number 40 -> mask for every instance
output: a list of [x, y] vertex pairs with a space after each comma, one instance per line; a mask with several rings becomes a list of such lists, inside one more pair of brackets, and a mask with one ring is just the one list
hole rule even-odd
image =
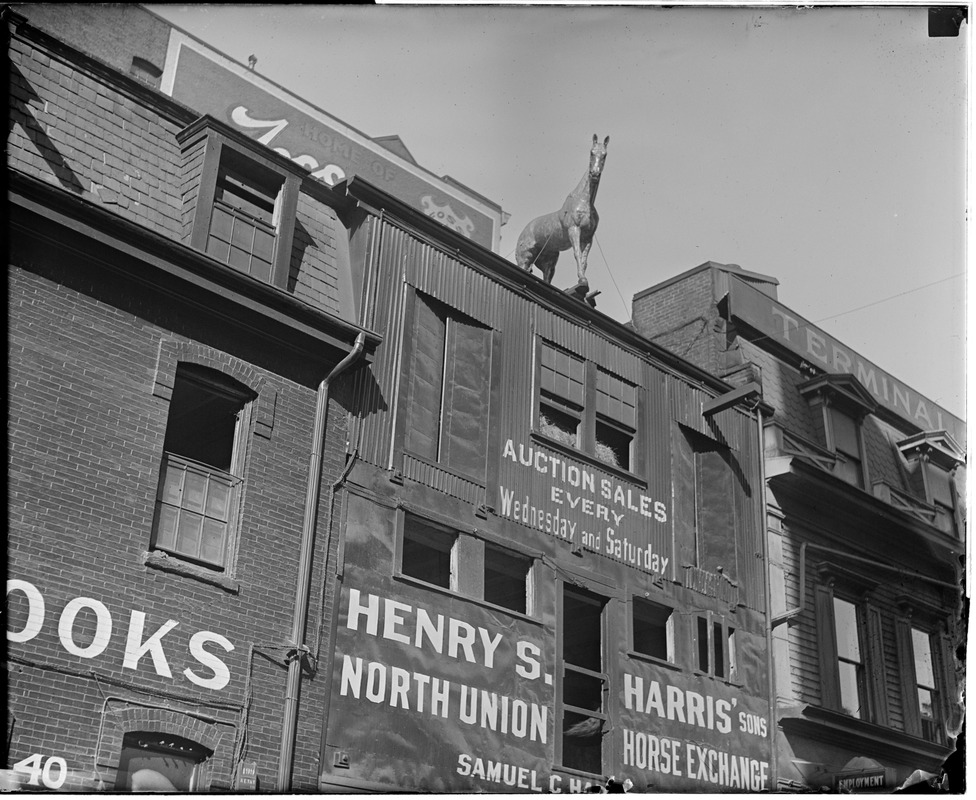
[[[65, 783], [68, 773], [66, 762], [62, 757], [53, 756], [48, 758], [41, 768], [42, 754], [36, 753], [12, 765], [15, 771], [29, 774], [28, 783], [36, 787], [42, 782], [45, 787], [51, 789], [58, 789]], [[52, 775], [56, 766], [57, 772], [57, 778]]]

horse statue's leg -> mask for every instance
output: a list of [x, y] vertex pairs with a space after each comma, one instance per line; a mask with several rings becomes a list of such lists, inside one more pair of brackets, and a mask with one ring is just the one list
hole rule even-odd
[[558, 252], [553, 253], [542, 253], [537, 260], [536, 265], [541, 271], [544, 281], [548, 284], [552, 283], [559, 254]]
[[580, 283], [588, 285], [586, 273], [588, 262], [588, 257], [592, 243], [592, 239], [591, 239], [581, 243], [581, 261], [578, 262], [578, 278]]
[[586, 268], [586, 258], [589, 247], [589, 243], [585, 243], [585, 249], [581, 239], [581, 231], [578, 225], [573, 225], [568, 228], [568, 232], [575, 258], [577, 263], [578, 283], [589, 285], [585, 276]]

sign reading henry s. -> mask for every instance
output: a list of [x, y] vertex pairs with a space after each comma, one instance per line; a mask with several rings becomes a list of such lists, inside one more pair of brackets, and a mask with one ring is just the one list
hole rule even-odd
[[233, 61], [214, 52], [178, 31], [172, 31], [161, 89], [183, 104], [216, 118], [308, 169], [311, 175], [330, 186], [358, 175], [454, 230], [491, 250], [500, 236], [501, 210], [423, 169]]
[[965, 422], [905, 385], [789, 309], [735, 277], [729, 276], [729, 308], [731, 315], [744, 321], [761, 333], [782, 344], [814, 365], [830, 373], [845, 373], [855, 376], [881, 406], [924, 431], [945, 430], [964, 448], [966, 440]]
[[349, 568], [350, 584], [342, 589], [335, 655], [329, 741], [349, 757], [334, 761], [344, 777], [397, 788], [437, 792], [478, 790], [491, 783], [534, 791], [550, 790], [546, 754], [551, 750], [553, 681], [551, 658], [545, 651], [538, 626], [512, 619], [472, 604], [398, 587], [395, 595], [371, 576]]

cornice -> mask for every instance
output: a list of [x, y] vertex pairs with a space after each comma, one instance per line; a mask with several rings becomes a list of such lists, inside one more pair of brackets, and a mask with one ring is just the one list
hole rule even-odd
[[489, 277], [515, 292], [576, 321], [645, 359], [658, 362], [672, 372], [695, 381], [720, 395], [735, 390], [733, 386], [643, 337], [630, 326], [618, 322], [580, 301], [572, 298], [565, 292], [544, 282], [485, 247], [446, 227], [358, 176], [354, 176], [345, 185], [346, 192], [368, 210], [401, 227], [461, 261], [467, 266]]
[[[275, 287], [257, 280], [185, 245], [103, 209], [91, 202], [16, 171], [8, 169], [9, 223], [13, 233], [51, 240], [53, 246], [66, 246], [64, 241], [51, 238], [51, 231], [41, 228], [41, 220], [60, 225], [94, 242], [85, 252], [93, 262], [122, 273], [128, 278], [173, 294], [181, 284], [251, 309], [269, 320], [344, 351], [361, 332], [365, 336], [368, 353], [382, 341], [380, 335], [310, 305]], [[126, 268], [133, 258], [141, 265], [139, 271]]]

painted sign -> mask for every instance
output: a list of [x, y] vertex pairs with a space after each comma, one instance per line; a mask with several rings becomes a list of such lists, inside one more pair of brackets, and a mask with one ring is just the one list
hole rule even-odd
[[[553, 764], [559, 725], [554, 687], [555, 635], [551, 627], [506, 615], [477, 603], [412, 587], [409, 583], [368, 590], [363, 583], [381, 584], [365, 570], [349, 566], [341, 593], [328, 739], [333, 752], [323, 765], [326, 773], [352, 786], [359, 780], [370, 785], [429, 792], [581, 792], [600, 781], [575, 776]], [[621, 781], [628, 777], [638, 790], [759, 792], [769, 790], [770, 727], [767, 703], [738, 687], [703, 675], [680, 673], [618, 653], [611, 671], [616, 691], [611, 716], [620, 720], [609, 730], [618, 766], [610, 771]]]
[[209, 49], [180, 32], [173, 29], [162, 82], [163, 91], [185, 105], [228, 124], [309, 170], [312, 176], [332, 186], [356, 174], [454, 230], [490, 249], [495, 248], [500, 238], [501, 209], [428, 172], [237, 63]]
[[[595, 467], [578, 462], [538, 443], [526, 443], [508, 438], [502, 450], [503, 478], [498, 487], [495, 510], [500, 516], [566, 541], [572, 546], [592, 551], [657, 576], [668, 576], [672, 567], [672, 553], [668, 499], [652, 494]], [[521, 492], [512, 487], [516, 484], [524, 488]]]
[[882, 407], [924, 431], [946, 430], [964, 449], [966, 440], [966, 423], [905, 385], [786, 307], [730, 274], [729, 287], [729, 309], [731, 314], [828, 373], [854, 375]]
[[[119, 630], [119, 622], [104, 603], [93, 597], [76, 597], [67, 601], [54, 621], [49, 611], [50, 604], [35, 585], [21, 579], [9, 579], [7, 583], [8, 643], [26, 643], [40, 636], [53, 636], [55, 624], [57, 640], [62, 650], [71, 655], [86, 659], [104, 659], [121, 656], [121, 669], [135, 671], [147, 668], [148, 663], [157, 675], [171, 679], [175, 676], [169, 662], [173, 658], [174, 644], [164, 645], [164, 638], [181, 623], [170, 618], [157, 627], [148, 621], [146, 613], [134, 609], [129, 612], [127, 622], [123, 623], [124, 635]], [[193, 632], [186, 645], [191, 660], [179, 675], [197, 687], [213, 690], [225, 689], [232, 676], [220, 652], [230, 653], [236, 648], [227, 638], [218, 633], [204, 630]], [[124, 639], [124, 650], [118, 651]]]
[[327, 762], [340, 777], [423, 791], [475, 791], [509, 786], [514, 791], [550, 791], [546, 753], [551, 751], [552, 664], [545, 652], [540, 626], [454, 597], [441, 596], [404, 584], [386, 587], [367, 571], [350, 568], [342, 591], [334, 663], [329, 742], [344, 755]]
[[633, 661], [624, 669], [621, 726], [623, 773], [632, 779], [640, 791], [757, 792], [770, 790], [770, 731], [767, 703], [725, 683], [702, 676], [677, 676], [674, 671]]
[[881, 791], [887, 787], [894, 785], [894, 770], [890, 768], [879, 767], [870, 769], [846, 770], [836, 773], [834, 785], [836, 790], [840, 793], [847, 793]]

